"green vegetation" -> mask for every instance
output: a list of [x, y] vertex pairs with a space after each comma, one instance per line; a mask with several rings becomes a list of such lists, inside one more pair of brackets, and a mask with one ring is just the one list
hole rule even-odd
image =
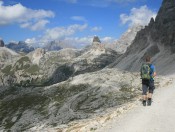
[[53, 96], [53, 100], [59, 102], [59, 106], [63, 103], [64, 103], [67, 98], [77, 94], [87, 89], [88, 87], [88, 85], [74, 85], [70, 87], [69, 85], [64, 85], [57, 87], [57, 88], [55, 92], [56, 93], [58, 94], [54, 97]]
[[21, 58], [15, 63], [14, 68], [15, 66], [15, 70], [19, 70], [28, 69], [30, 67], [31, 63], [30, 59], [28, 58], [30, 57], [25, 56]]
[[10, 71], [12, 67], [13, 66], [9, 65], [7, 66], [3, 69], [2, 70], [3, 73], [6, 73]]
[[61, 57], [56, 56], [51, 56], [47, 61], [46, 59], [45, 64], [49, 66], [50, 65], [56, 64], [61, 65], [66, 64], [64, 63], [68, 62], [68, 60], [60, 58]]
[[16, 62], [22, 63], [25, 62], [30, 62], [30, 61], [29, 57], [25, 56], [21, 58]]
[[4, 74], [9, 75], [15, 74], [14, 73], [14, 71], [12, 69], [12, 65], [9, 65], [7, 66], [3, 69], [1, 70]]
[[39, 69], [38, 65], [33, 65], [27, 69], [26, 68], [26, 72], [32, 74], [33, 75], [37, 73], [38, 71], [39, 73], [40, 67]]
[[73, 75], [74, 71], [75, 70], [71, 67], [66, 65], [61, 65], [63, 66], [59, 66], [55, 71], [52, 76], [53, 77], [49, 77], [51, 78], [45, 82], [44, 85], [46, 86], [58, 83], [66, 80]]
[[[4, 125], [5, 129], [10, 129], [14, 124], [16, 122], [19, 120], [23, 112], [26, 110], [34, 109], [35, 111], [40, 113], [41, 114], [47, 114], [42, 112], [44, 106], [49, 104], [47, 103], [45, 103], [48, 99], [49, 101], [48, 97], [37, 94], [31, 95], [23, 94], [25, 95], [23, 95], [16, 97], [13, 99], [5, 101], [1, 101], [0, 114], [0, 120], [3, 121], [1, 120], [5, 119], [5, 123]], [[15, 115], [17, 118], [18, 119], [14, 122], [12, 122], [12, 119]], [[16, 93], [16, 91], [12, 91], [9, 93]], [[20, 114], [15, 114], [18, 113]], [[44, 112], [46, 112], [45, 110]]]
[[132, 89], [132, 83], [130, 83], [130, 84], [125, 82], [121, 82], [120, 85], [121, 89], [120, 87], [120, 91], [125, 92], [132, 92], [133, 87]]
[[104, 105], [108, 107], [121, 105], [128, 102], [132, 101], [136, 96], [137, 98], [137, 94], [133, 92], [125, 91], [119, 91], [117, 92], [110, 92], [104, 95], [102, 95], [102, 99], [103, 97], [105, 101]]
[[90, 128], [90, 131], [96, 131], [98, 129], [96, 128]]
[[[5, 121], [3, 125], [4, 126], [6, 130], [11, 128], [21, 117], [24, 111], [29, 110], [34, 110], [36, 114], [40, 115], [39, 116], [47, 118], [49, 116], [48, 113], [48, 108], [49, 104], [53, 102], [58, 111], [62, 105], [66, 102], [68, 98], [73, 96], [85, 90], [89, 86], [85, 85], [70, 86], [68, 85], [61, 85], [63, 86], [59, 86], [53, 89], [49, 92], [43, 93], [43, 89], [41, 88], [34, 88], [30, 87], [25, 90], [23, 89], [25, 88], [18, 87], [14, 87], [10, 88], [2, 93], [0, 93], [0, 99], [2, 99], [6, 97], [12, 97], [9, 99], [0, 101], [0, 121], [2, 123], [1, 121]], [[13, 117], [17, 117], [16, 121], [12, 122]], [[35, 90], [35, 92], [28, 93], [28, 89], [32, 91]], [[55, 111], [55, 114], [57, 114], [57, 111]], [[20, 93], [20, 97], [19, 95]]]

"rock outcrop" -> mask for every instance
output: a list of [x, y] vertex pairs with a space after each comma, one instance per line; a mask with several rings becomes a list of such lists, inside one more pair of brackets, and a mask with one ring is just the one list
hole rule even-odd
[[45, 50], [40, 48], [39, 48], [35, 50], [32, 56], [32, 63], [35, 64], [39, 65], [39, 63], [40, 59], [44, 56], [45, 52]]
[[101, 43], [101, 42], [98, 36], [94, 36], [93, 40], [93, 44], [95, 42]]
[[118, 39], [115, 45], [114, 43], [114, 48], [115, 48], [117, 52], [121, 53], [125, 53], [127, 49], [127, 47], [131, 45], [137, 34], [137, 32], [139, 32], [142, 28], [143, 30], [143, 26], [139, 25], [136, 25], [132, 27], [127, 30], [119, 39], [119, 41]]
[[10, 64], [16, 61], [16, 60], [20, 55], [10, 49], [9, 49], [5, 47], [0, 47], [0, 69], [3, 68], [4, 65]]
[[2, 40], [0, 40], [0, 47], [4, 47], [4, 41]]
[[138, 32], [132, 44], [128, 48], [125, 54], [120, 56], [111, 66], [113, 67], [117, 67], [124, 70], [134, 71], [138, 71], [146, 55], [150, 55], [152, 58], [153, 62], [156, 66], [157, 68], [157, 72], [160, 74], [170, 74], [175, 72], [175, 69], [172, 67], [175, 67], [175, 61], [174, 63], [175, 53], [175, 29], [174, 31], [175, 23], [175, 1], [173, 0], [164, 0], [161, 7], [155, 20], [152, 18], [148, 26], [145, 27], [145, 28]]
[[97, 49], [98, 50], [105, 51], [105, 50], [104, 46], [105, 48], [104, 44], [102, 44], [98, 36], [94, 36], [92, 44], [92, 46], [90, 46], [92, 49], [96, 50]]

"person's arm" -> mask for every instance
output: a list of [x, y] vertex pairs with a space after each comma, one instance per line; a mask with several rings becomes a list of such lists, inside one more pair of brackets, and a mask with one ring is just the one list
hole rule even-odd
[[152, 65], [152, 70], [153, 70], [152, 75], [153, 79], [157, 74], [156, 73], [155, 67], [156, 66]]
[[157, 75], [155, 71], [153, 74], [153, 78], [154, 77]]

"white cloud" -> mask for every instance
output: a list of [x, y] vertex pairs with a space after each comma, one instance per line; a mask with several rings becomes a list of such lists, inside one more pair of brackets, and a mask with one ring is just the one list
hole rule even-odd
[[[68, 37], [63, 40], [65, 43], [71, 44], [75, 47], [80, 48], [82, 48], [88, 45], [91, 45], [93, 40], [93, 37], [95, 36], [88, 36], [86, 37]], [[115, 38], [109, 37], [104, 37], [100, 38], [100, 39], [102, 43], [102, 44], [106, 44], [107, 47], [108, 44], [112, 44], [117, 40]]]
[[47, 23], [49, 23], [49, 21], [47, 20], [39, 20], [39, 21], [33, 24], [34, 23], [27, 22], [20, 25], [20, 27], [24, 28], [28, 28], [32, 30], [33, 31], [40, 30], [44, 28]]
[[149, 22], [151, 18], [151, 17], [155, 18], [157, 14], [157, 13], [148, 8], [145, 4], [144, 6], [142, 6], [139, 8], [132, 8], [130, 13], [129, 15], [125, 14], [121, 14], [120, 17], [120, 21], [121, 19], [122, 24], [129, 24], [129, 26], [132, 26], [136, 24], [145, 25], [147, 25]]
[[[61, 42], [69, 45], [72, 45], [73, 47], [80, 48], [84, 47], [91, 44], [93, 39], [93, 37], [91, 36], [87, 36], [89, 37], [80, 37], [82, 38], [78, 37], [66, 37], [63, 39], [61, 39]], [[53, 41], [51, 40], [47, 40], [46, 42], [46, 39], [38, 38], [40, 39], [36, 38], [29, 38], [24, 41], [29, 45], [33, 46], [34, 47], [41, 47], [43, 46], [50, 41]], [[57, 40], [59, 40], [58, 38]]]
[[37, 43], [36, 38], [30, 38], [32, 39], [29, 38], [24, 41], [27, 43], [32, 44], [33, 43]]
[[102, 27], [94, 27], [92, 28], [91, 29], [92, 32], [97, 32], [102, 30]]
[[3, 1], [0, 1], [0, 6], [4, 5], [3, 4]]
[[56, 27], [51, 29], [47, 29], [44, 36], [41, 38], [44, 40], [48, 40], [46, 41], [50, 40], [53, 40], [62, 39], [68, 36], [70, 36], [76, 33], [76, 32], [85, 30], [88, 26], [87, 24], [80, 25], [76, 24], [72, 25], [71, 25], [67, 27]]
[[64, 42], [72, 45], [77, 48], [81, 48], [91, 44], [92, 43], [93, 37], [91, 36], [87, 36], [89, 37], [68, 37], [63, 40]]
[[[83, 41], [83, 39], [71, 39], [74, 37], [70, 37], [73, 35], [78, 32], [80, 32], [86, 29], [89, 26], [86, 24], [81, 25], [77, 24], [73, 24], [75, 25], [71, 25], [67, 27], [56, 27], [51, 29], [47, 29], [44, 34], [44, 35], [32, 38], [28, 38], [24, 41], [30, 45], [34, 46], [35, 47], [41, 47], [45, 44], [50, 41], [57, 40], [65, 41], [66, 43], [70, 43], [71, 45], [71, 41], [74, 42]], [[29, 25], [25, 25], [23, 26], [27, 26]]]
[[116, 39], [111, 37], [104, 37], [101, 39], [102, 43], [114, 43], [112, 42], [116, 41]]
[[54, 13], [52, 11], [48, 11], [40, 9], [41, 10], [35, 10], [28, 8], [25, 7], [19, 3], [19, 4], [12, 5], [6, 6], [3, 5], [3, 2], [0, 2], [0, 26], [5, 25], [17, 23], [18, 24], [22, 27], [24, 28], [28, 28], [32, 30], [38, 30], [44, 28], [45, 26], [49, 21], [46, 19], [51, 18], [55, 17], [54, 16]]
[[71, 19], [77, 21], [81, 21], [86, 22], [87, 21], [85, 17], [81, 16], [72, 16]]
[[[82, 48], [88, 45], [91, 45], [93, 40], [93, 37], [95, 36], [79, 37], [68, 37], [70, 36], [66, 37], [63, 39], [61, 39], [61, 42], [72, 46], [78, 48]], [[26, 39], [26, 41], [25, 42], [29, 44], [27, 45], [32, 45], [34, 47], [41, 47], [43, 46], [48, 42], [53, 40], [48, 40], [47, 42], [44, 38], [44, 40], [40, 38], [41, 39], [32, 38], [30, 39]], [[104, 43], [105, 45], [105, 47], [111, 47], [112, 44], [116, 42], [116, 39], [111, 37], [104, 37], [100, 38], [100, 39], [103, 45]], [[58, 38], [57, 40], [59, 40]]]

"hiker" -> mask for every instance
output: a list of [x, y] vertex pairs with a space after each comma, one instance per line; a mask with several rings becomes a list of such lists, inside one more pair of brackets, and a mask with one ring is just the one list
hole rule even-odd
[[143, 94], [142, 92], [143, 98], [143, 106], [146, 106], [146, 99], [147, 101], [147, 105], [150, 106], [152, 102], [152, 95], [155, 88], [154, 83], [154, 78], [156, 75], [155, 67], [152, 63], [151, 65], [151, 58], [152, 57], [148, 56], [145, 58], [146, 62], [147, 63], [142, 64], [141, 68], [140, 72], [141, 71], [142, 86]]

